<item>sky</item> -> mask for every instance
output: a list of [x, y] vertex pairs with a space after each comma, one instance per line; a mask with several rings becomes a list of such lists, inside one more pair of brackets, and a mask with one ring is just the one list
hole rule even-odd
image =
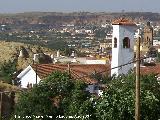
[[0, 13], [14, 13], [33, 12], [76, 12], [118, 12], [122, 12], [123, 9], [126, 12], [156, 12], [160, 13], [160, 0], [0, 0]]

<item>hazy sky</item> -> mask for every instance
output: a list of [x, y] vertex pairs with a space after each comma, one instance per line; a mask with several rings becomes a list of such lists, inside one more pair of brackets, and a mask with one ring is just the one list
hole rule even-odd
[[93, 12], [121, 12], [122, 10], [129, 11], [134, 11], [145, 12], [143, 11], [152, 12], [159, 12], [160, 14], [160, 0], [0, 0], [0, 13], [13, 13], [22, 12], [39, 11], [46, 12], [44, 11], [55, 12], [74, 12], [78, 11]]

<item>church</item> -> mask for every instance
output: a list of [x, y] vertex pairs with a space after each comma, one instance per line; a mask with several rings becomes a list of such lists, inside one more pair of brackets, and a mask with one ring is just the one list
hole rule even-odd
[[[121, 18], [116, 20], [112, 22], [113, 29], [112, 46], [112, 53], [111, 70], [111, 76], [115, 75], [117, 76], [121, 74], [127, 74], [132, 68], [133, 70], [134, 65], [133, 63], [129, 64], [126, 63], [129, 63], [134, 60], [134, 32], [136, 29], [136, 24], [130, 20], [125, 18]], [[128, 64], [127, 65], [123, 65], [126, 64]]]
[[149, 50], [153, 45], [153, 29], [150, 23], [151, 22], [147, 22], [147, 24], [143, 29], [141, 32], [142, 32], [141, 35], [141, 39], [142, 37], [141, 42], [141, 51], [148, 52]]

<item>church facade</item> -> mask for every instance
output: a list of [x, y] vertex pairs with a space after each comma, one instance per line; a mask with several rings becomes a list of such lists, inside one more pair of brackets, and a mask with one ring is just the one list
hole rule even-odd
[[142, 34], [141, 39], [142, 37], [141, 42], [141, 51], [146, 51], [146, 53], [149, 49], [150, 48], [153, 46], [153, 29], [150, 23], [151, 22], [147, 22], [147, 24], [142, 31]]

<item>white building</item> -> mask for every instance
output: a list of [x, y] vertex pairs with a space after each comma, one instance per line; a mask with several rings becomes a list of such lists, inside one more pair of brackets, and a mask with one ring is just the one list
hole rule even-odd
[[[121, 74], [127, 74], [129, 70], [133, 69], [134, 66], [132, 62], [132, 64], [127, 64], [128, 63], [132, 61], [134, 57], [134, 31], [136, 27], [136, 25], [132, 22], [127, 19], [123, 18], [117, 20], [112, 23], [113, 27], [112, 47], [112, 59], [111, 66], [112, 70], [111, 71], [111, 76], [115, 74], [117, 76]], [[126, 64], [128, 65], [123, 66], [120, 65], [123, 65]], [[119, 67], [117, 66], [121, 66], [122, 67]], [[118, 67], [118, 68], [117, 68], [114, 67]], [[116, 69], [112, 69], [114, 68], [115, 68]]]
[[85, 30], [85, 34], [86, 33], [90, 34], [93, 33], [93, 30]]
[[158, 40], [153, 40], [153, 46], [159, 46], [160, 45], [160, 41]]
[[112, 47], [112, 43], [108, 42], [106, 43], [100, 43], [100, 48], [102, 51], [103, 52], [108, 48]]
[[[34, 84], [39, 84], [40, 80], [42, 80], [51, 74], [56, 71], [66, 72], [68, 68], [68, 65], [66, 64], [39, 64], [37, 65], [35, 64], [31, 66], [30, 65], [20, 73], [17, 77], [20, 81], [21, 83], [21, 87], [24, 88], [32, 88]], [[111, 68], [110, 67], [109, 65], [101, 65], [103, 64], [95, 65], [92, 64], [90, 65], [81, 64], [83, 65], [75, 64], [70, 64], [71, 76], [75, 79], [84, 77], [82, 78], [84, 79], [78, 79], [84, 81], [88, 86], [87, 85], [86, 90], [93, 94], [95, 93], [98, 95], [102, 95], [103, 91], [100, 89], [102, 89], [101, 84], [98, 84], [98, 81], [91, 77], [91, 74], [98, 73], [102, 72], [102, 70], [104, 74], [108, 74], [107, 69]]]
[[39, 77], [30, 65], [20, 73], [17, 77], [20, 81], [21, 82], [21, 86], [22, 88], [26, 88], [29, 86], [27, 85], [32, 85], [33, 87], [34, 84], [38, 84], [39, 83], [41, 79]]
[[86, 60], [86, 64], [107, 64], [107, 61], [105, 60]]

